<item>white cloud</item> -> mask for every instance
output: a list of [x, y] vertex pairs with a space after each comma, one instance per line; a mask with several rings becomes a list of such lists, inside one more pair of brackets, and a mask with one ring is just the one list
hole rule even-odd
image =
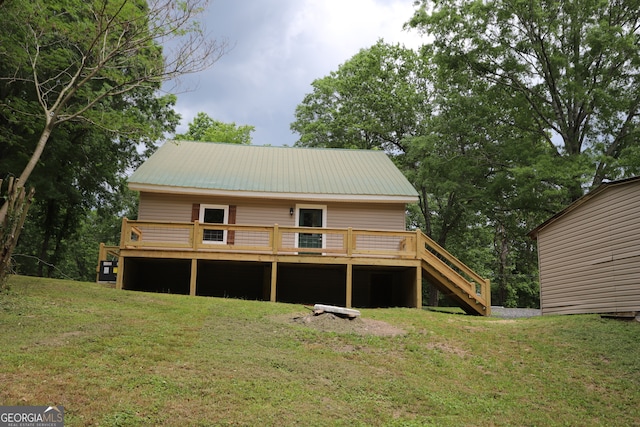
[[235, 47], [211, 69], [188, 78], [188, 83], [199, 82], [197, 90], [179, 95], [177, 110], [184, 117], [179, 132], [185, 132], [187, 123], [201, 110], [218, 120], [255, 125], [254, 144], [292, 145], [297, 139], [289, 130], [296, 107], [310, 90], [312, 81], [327, 75], [362, 49], [369, 47], [381, 38], [390, 43], [400, 43], [416, 49], [421, 43], [418, 33], [402, 31], [403, 24], [410, 19], [413, 12], [413, 0], [217, 0], [212, 3], [206, 18], [208, 28], [216, 34], [226, 36]]

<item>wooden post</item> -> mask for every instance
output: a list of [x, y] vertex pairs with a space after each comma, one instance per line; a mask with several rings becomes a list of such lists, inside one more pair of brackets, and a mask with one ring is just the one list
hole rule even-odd
[[[124, 276], [125, 264], [124, 257], [120, 255], [118, 258], [118, 270], [116, 274], [116, 289], [121, 290], [124, 288]], [[127, 218], [123, 217], [122, 221], [121, 230], [120, 249], [119, 253], [121, 254], [126, 242], [125, 235], [127, 231]]]
[[119, 255], [118, 260], [118, 270], [116, 274], [116, 289], [122, 290], [123, 288], [124, 272], [124, 257]]
[[416, 308], [421, 309], [422, 307], [422, 268], [419, 264], [416, 268], [416, 277], [415, 281], [416, 287], [415, 286], [416, 294], [415, 293], [416, 300]]
[[353, 252], [353, 245], [354, 247], [353, 240], [353, 230], [350, 226], [347, 231], [347, 243], [346, 241], [347, 247], [347, 256], [351, 257]]
[[266, 265], [263, 268], [262, 291], [262, 297], [263, 301], [267, 301], [270, 300], [271, 290], [271, 272], [269, 267], [268, 269]]
[[190, 286], [190, 296], [195, 296], [196, 294], [197, 272], [197, 259], [193, 258], [191, 261], [191, 265]]
[[484, 299], [485, 299], [487, 305], [486, 308], [485, 315], [490, 317], [491, 313], [491, 290], [490, 281], [489, 279], [485, 279], [484, 288], [482, 291]]
[[[280, 238], [279, 237], [279, 228], [278, 224], [274, 224], [272, 239], [272, 244], [273, 254], [277, 254], [278, 252]], [[273, 288], [273, 280], [272, 282], [272, 290]]]
[[198, 245], [202, 242], [199, 236], [200, 235], [200, 231], [199, 222], [198, 220], [193, 221], [194, 225], [192, 229], [192, 247], [195, 251], [196, 250], [198, 249]]
[[346, 307], [351, 309], [352, 305], [352, 288], [353, 266], [350, 262], [346, 264]]
[[[271, 278], [270, 301], [272, 302], [276, 302], [276, 298], [277, 278], [277, 261], [273, 261], [272, 263]], [[277, 224], [276, 227], [277, 229]]]
[[130, 239], [125, 240], [125, 236], [127, 229], [127, 218], [123, 216], [121, 227], [120, 249], [123, 249], [125, 245], [125, 242], [129, 240]]

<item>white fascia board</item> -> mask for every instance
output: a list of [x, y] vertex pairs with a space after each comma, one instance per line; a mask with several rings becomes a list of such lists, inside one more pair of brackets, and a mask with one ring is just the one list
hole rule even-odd
[[404, 203], [409, 204], [418, 202], [418, 196], [384, 195], [366, 195], [332, 194], [292, 193], [281, 193], [246, 191], [240, 191], [213, 189], [207, 189], [188, 187], [162, 186], [150, 184], [134, 183], [128, 185], [131, 190], [136, 191], [168, 194], [185, 195], [211, 196], [232, 197], [257, 198], [279, 199], [307, 201], [313, 201], [317, 202], [324, 201], [366, 203], [364, 202], [387, 203]]

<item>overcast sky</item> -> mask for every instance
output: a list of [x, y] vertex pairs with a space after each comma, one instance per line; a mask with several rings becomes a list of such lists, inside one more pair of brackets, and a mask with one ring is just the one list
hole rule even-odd
[[293, 145], [298, 137], [290, 131], [290, 124], [294, 119], [295, 108], [311, 90], [313, 80], [326, 76], [356, 54], [360, 49], [371, 47], [379, 38], [388, 43], [400, 43], [415, 49], [422, 43], [416, 31], [405, 32], [401, 26], [412, 17], [414, 0], [212, 0], [204, 17], [208, 32], [217, 38], [227, 38], [233, 49], [223, 57], [209, 70], [182, 78], [181, 87], [190, 91], [178, 94], [177, 110], [183, 118], [177, 133], [185, 132], [188, 124], [198, 112], [204, 112], [213, 118], [225, 122], [234, 122], [238, 125], [253, 125], [256, 129], [252, 136], [254, 145]]

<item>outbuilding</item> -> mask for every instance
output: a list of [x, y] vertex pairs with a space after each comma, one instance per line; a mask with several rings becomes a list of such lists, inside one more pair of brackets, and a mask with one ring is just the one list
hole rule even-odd
[[608, 313], [619, 315], [636, 316], [640, 311], [640, 176], [602, 184], [561, 211], [530, 232], [529, 236], [537, 240], [540, 278], [540, 301], [542, 314], [563, 314]]

